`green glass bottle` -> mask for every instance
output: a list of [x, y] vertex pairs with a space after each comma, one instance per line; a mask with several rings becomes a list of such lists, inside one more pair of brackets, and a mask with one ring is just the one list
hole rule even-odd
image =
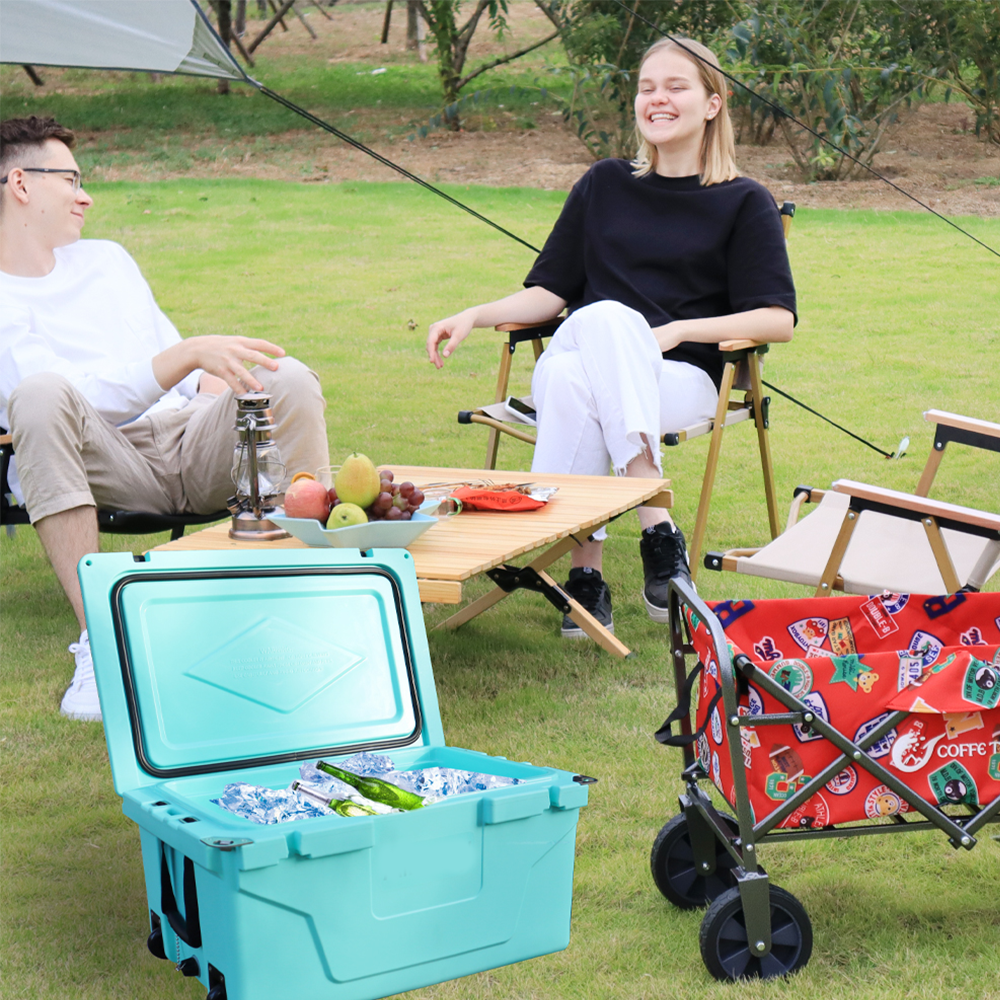
[[328, 798], [300, 782], [296, 781], [292, 783], [292, 789], [329, 808], [339, 815], [346, 817], [376, 815], [375, 809], [355, 801], [332, 798]]
[[368, 799], [399, 809], [408, 811], [423, 807], [425, 803], [422, 797], [379, 778], [358, 775], [340, 768], [321, 759], [316, 764], [316, 768], [341, 780], [357, 789]]

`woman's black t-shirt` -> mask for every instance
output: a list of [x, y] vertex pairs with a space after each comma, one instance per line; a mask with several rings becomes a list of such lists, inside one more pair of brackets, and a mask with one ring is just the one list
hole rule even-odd
[[[652, 174], [636, 179], [627, 160], [608, 159], [596, 162], [574, 186], [543, 249], [524, 282], [525, 286], [540, 286], [566, 300], [571, 311], [598, 301], [613, 300], [637, 310], [653, 328], [675, 320], [720, 316], [767, 306], [781, 306], [795, 313], [796, 301], [779, 212], [770, 194], [761, 184], [744, 177], [703, 187], [697, 176], [670, 178]], [[664, 358], [691, 363], [707, 372], [719, 388], [723, 364], [717, 345], [686, 342], [664, 354]]]

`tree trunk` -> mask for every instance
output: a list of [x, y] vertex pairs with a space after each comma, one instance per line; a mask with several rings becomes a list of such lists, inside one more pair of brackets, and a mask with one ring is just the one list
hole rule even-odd
[[[214, 4], [218, 20], [218, 32], [221, 39], [227, 48], [231, 48], [232, 29], [231, 14], [231, 0], [217, 0]], [[218, 93], [224, 95], [230, 92], [229, 81], [221, 78], [218, 82]]]
[[407, 9], [407, 36], [406, 49], [411, 50], [417, 50], [421, 62], [427, 62], [427, 54], [425, 42], [425, 23], [419, 9], [419, 3], [415, 0], [408, 0]]
[[389, 33], [390, 29], [393, 4], [394, 0], [387, 0], [380, 43], [384, 45], [388, 43]]
[[246, 30], [247, 0], [237, 0], [236, 13], [234, 28], [235, 34], [240, 37], [244, 36]]

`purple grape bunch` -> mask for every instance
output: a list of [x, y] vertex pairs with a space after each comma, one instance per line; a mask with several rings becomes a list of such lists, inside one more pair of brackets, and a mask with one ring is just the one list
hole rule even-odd
[[366, 511], [370, 521], [384, 520], [393, 521], [408, 521], [424, 502], [425, 498], [423, 491], [407, 480], [399, 484], [394, 482], [394, 473], [390, 470], [384, 469], [379, 471], [381, 491]]

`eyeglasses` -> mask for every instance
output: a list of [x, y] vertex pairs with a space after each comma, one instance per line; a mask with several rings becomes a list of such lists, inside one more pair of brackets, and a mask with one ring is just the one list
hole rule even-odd
[[[43, 173], [66, 174], [71, 175], [72, 186], [73, 192], [80, 191], [82, 181], [80, 171], [69, 168], [28, 168], [21, 168], [23, 172], [34, 172]], [[9, 175], [0, 178], [0, 184], [7, 183]]]

